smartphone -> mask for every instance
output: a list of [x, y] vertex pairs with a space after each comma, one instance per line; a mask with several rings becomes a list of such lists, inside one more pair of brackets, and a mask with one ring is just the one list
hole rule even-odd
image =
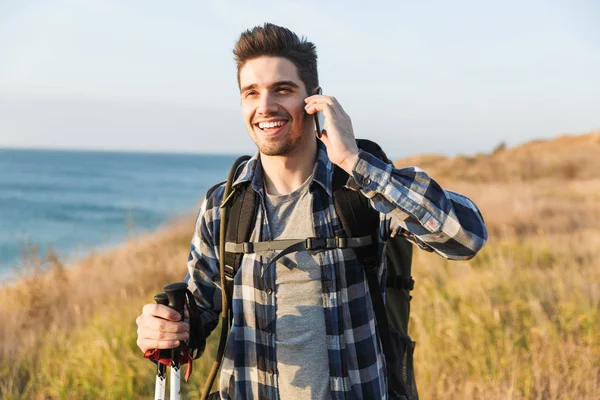
[[[322, 137], [322, 131], [324, 127], [324, 117], [322, 112], [318, 111], [313, 114], [315, 123], [315, 127], [318, 139]], [[319, 87], [316, 94], [322, 95], [322, 89]]]

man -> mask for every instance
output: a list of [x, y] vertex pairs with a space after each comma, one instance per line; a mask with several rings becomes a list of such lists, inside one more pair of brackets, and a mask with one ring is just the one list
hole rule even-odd
[[[259, 150], [244, 168], [233, 186], [246, 182], [260, 195], [251, 241], [333, 236], [339, 224], [332, 201], [332, 172], [335, 164], [351, 175], [347, 184], [370, 199], [373, 207], [381, 213], [380, 239], [399, 232], [409, 235], [412, 241], [449, 259], [470, 259], [481, 249], [487, 238], [487, 231], [477, 207], [466, 197], [444, 190], [420, 169], [411, 168], [398, 169], [357, 148], [351, 120], [335, 98], [316, 94], [318, 79], [315, 46], [282, 27], [266, 24], [243, 33], [235, 48], [243, 117], [249, 133]], [[245, 255], [234, 281], [233, 305], [234, 321], [227, 344], [220, 380], [221, 398], [247, 398], [378, 399], [387, 397], [385, 360], [376, 331], [376, 321], [364, 272], [351, 249], [334, 249], [316, 253], [299, 251], [270, 264], [276, 253]], [[207, 333], [215, 328], [220, 310], [219, 254], [220, 206], [223, 199], [224, 184], [209, 191], [199, 213], [191, 246], [186, 280], [200, 307], [202, 323]], [[138, 318], [138, 345], [142, 350], [174, 347], [188, 338], [188, 324], [178, 321], [179, 315], [166, 307], [148, 304]], [[313, 114], [321, 111], [326, 119], [321, 139], [315, 135]], [[379, 257], [381, 277], [386, 266], [385, 257]]]

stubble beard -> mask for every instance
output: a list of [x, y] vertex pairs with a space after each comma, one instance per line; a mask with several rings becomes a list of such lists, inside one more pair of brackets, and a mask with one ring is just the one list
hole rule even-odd
[[285, 156], [291, 153], [296, 146], [300, 139], [300, 137], [294, 138], [287, 137], [283, 141], [276, 143], [264, 142], [258, 146], [260, 152], [267, 156]]
[[302, 120], [300, 126], [295, 128], [300, 130], [300, 132], [291, 131], [285, 138], [277, 138], [277, 140], [271, 141], [267, 139], [260, 143], [255, 137], [255, 143], [261, 153], [267, 156], [286, 156], [292, 153], [296, 149], [303, 139], [304, 133], [304, 127], [306, 120]]

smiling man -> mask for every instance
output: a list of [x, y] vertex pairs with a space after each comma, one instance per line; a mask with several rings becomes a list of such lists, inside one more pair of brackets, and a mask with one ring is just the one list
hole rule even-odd
[[[316, 46], [283, 27], [267, 24], [243, 32], [235, 48], [242, 112], [247, 129], [259, 151], [244, 167], [233, 186], [248, 187], [257, 197], [250, 243], [294, 239], [338, 237], [340, 222], [333, 201], [333, 174], [337, 166], [348, 174], [346, 186], [366, 197], [379, 216], [374, 255], [381, 280], [385, 279], [387, 258], [382, 256], [389, 235], [402, 234], [421, 247], [451, 259], [470, 259], [481, 249], [488, 236], [480, 212], [469, 198], [443, 189], [423, 171], [414, 167], [397, 169], [357, 147], [351, 120], [334, 97], [314, 94], [318, 88]], [[246, 251], [235, 276], [232, 300], [233, 324], [227, 343], [220, 379], [220, 396], [224, 399], [369, 399], [400, 398], [388, 388], [386, 365], [364, 269], [352, 248], [341, 246], [317, 250], [302, 248], [295, 251]], [[208, 335], [217, 325], [222, 293], [219, 280], [219, 242], [224, 184], [219, 184], [209, 190], [199, 213], [191, 245], [186, 281], [201, 310], [199, 321]], [[148, 304], [138, 318], [138, 345], [142, 350], [171, 348], [188, 339], [189, 326], [167, 307]], [[316, 137], [313, 116], [314, 112], [322, 112], [325, 119], [322, 137]]]

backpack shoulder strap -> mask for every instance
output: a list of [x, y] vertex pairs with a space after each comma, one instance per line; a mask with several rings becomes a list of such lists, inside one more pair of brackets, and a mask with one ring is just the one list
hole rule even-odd
[[[371, 207], [368, 199], [358, 191], [352, 190], [345, 187], [348, 180], [349, 176], [344, 170], [335, 165], [333, 173], [333, 197], [335, 210], [342, 228], [347, 236], [356, 236], [377, 235], [379, 224], [379, 213]], [[357, 139], [356, 141], [359, 148], [370, 153], [379, 158], [387, 162], [388, 160], [385, 154], [378, 144], [369, 140], [363, 139]], [[362, 248], [358, 250], [362, 253], [372, 253], [376, 254], [376, 248]], [[373, 246], [376, 246], [376, 240], [373, 240]]]
[[[239, 243], [248, 242], [255, 222], [256, 216], [257, 194], [252, 188], [250, 184], [241, 184], [236, 187], [231, 201], [227, 226], [222, 228], [226, 229], [226, 242]], [[225, 252], [225, 273], [233, 278], [241, 265], [241, 261], [244, 253]], [[225, 243], [220, 244], [225, 246]]]
[[357, 191], [352, 190], [344, 187], [349, 177], [347, 173], [339, 167], [335, 166], [333, 174], [333, 197], [335, 210], [343, 231], [342, 236], [364, 236], [373, 235], [379, 223], [379, 214], [371, 207], [367, 198]]
[[[221, 221], [219, 235], [219, 250], [220, 282], [223, 290], [221, 316], [221, 333], [215, 361], [207, 379], [203, 393], [202, 399], [206, 399], [210, 392], [224, 356], [225, 347], [232, 318], [231, 298], [233, 291], [233, 274], [227, 272], [235, 270], [236, 260], [225, 253], [225, 244], [229, 237], [245, 234], [252, 222], [245, 221], [246, 215], [251, 213], [243, 213], [243, 209], [250, 209], [250, 204], [256, 200], [249, 197], [253, 191], [247, 189], [248, 184], [239, 184], [233, 188], [233, 182], [241, 170], [241, 166], [251, 158], [247, 156], [241, 156], [234, 163], [229, 172], [220, 208], [221, 214]], [[230, 208], [234, 210], [231, 217], [233, 223], [229, 224], [229, 216]], [[238, 269], [242, 257], [238, 261]], [[209, 191], [215, 190], [213, 186]]]
[[359, 148], [373, 155], [383, 161], [389, 164], [392, 164], [392, 161], [388, 158], [386, 154], [380, 146], [376, 143], [370, 140], [366, 139], [356, 139], [357, 145]]
[[[350, 236], [362, 236], [370, 234], [374, 237], [370, 246], [353, 249], [358, 259], [363, 264], [376, 319], [378, 333], [388, 368], [395, 364], [389, 323], [378, 277], [378, 268], [379, 262], [376, 236], [379, 228], [379, 213], [371, 207], [367, 198], [359, 192], [344, 187], [349, 175], [343, 170], [336, 166], [333, 175], [333, 194], [334, 206], [344, 234]], [[376, 143], [366, 140], [357, 140], [358, 147], [387, 162], [389, 162], [383, 151]], [[393, 380], [387, 380], [390, 387], [390, 392], [395, 391], [399, 393], [405, 392], [400, 388], [395, 386]]]
[[[248, 242], [254, 226], [256, 218], [256, 210], [258, 194], [252, 189], [250, 181], [235, 186], [232, 191], [225, 200], [223, 206], [228, 208], [225, 224], [220, 227], [225, 230], [225, 241], [219, 245], [225, 247], [224, 258], [222, 265], [225, 280], [224, 285], [224, 289], [228, 299], [229, 308], [231, 305], [231, 301], [233, 293], [233, 280], [241, 265], [244, 254], [227, 251], [226, 244], [228, 242], [239, 243]], [[235, 166], [236, 170], [233, 172], [235, 177], [241, 172], [243, 163]]]

